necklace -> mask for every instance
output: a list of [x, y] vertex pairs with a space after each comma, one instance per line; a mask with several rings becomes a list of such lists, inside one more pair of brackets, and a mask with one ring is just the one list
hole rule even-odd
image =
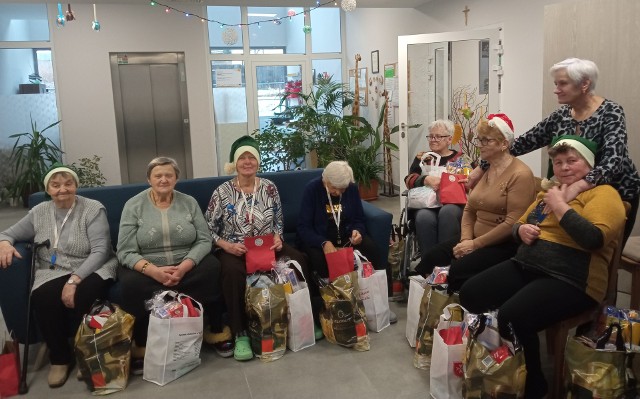
[[245, 193], [241, 186], [238, 178], [236, 178], [236, 182], [239, 189], [241, 193], [247, 209], [251, 210], [247, 212], [247, 219], [250, 226], [252, 236], [253, 232], [253, 214], [256, 201], [255, 199], [255, 195], [257, 187], [257, 180], [258, 179], [254, 178], [253, 191], [251, 195], [251, 207], [249, 208], [249, 204]]
[[337, 213], [334, 207], [328, 188], [326, 190], [327, 196], [333, 219], [336, 225], [337, 235], [337, 244], [342, 246], [342, 242], [340, 232], [340, 222], [342, 209], [341, 205], [341, 201], [342, 195], [340, 195], [338, 204], [338, 208]]

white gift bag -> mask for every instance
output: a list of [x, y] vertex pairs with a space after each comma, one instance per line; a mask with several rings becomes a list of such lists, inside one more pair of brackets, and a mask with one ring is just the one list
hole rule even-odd
[[371, 331], [379, 332], [390, 325], [390, 311], [388, 297], [387, 277], [385, 270], [375, 270], [371, 276], [363, 277], [363, 264], [362, 260], [368, 262], [367, 258], [362, 255], [358, 250], [354, 250], [354, 255], [355, 261], [358, 266], [358, 284], [361, 301], [362, 300], [365, 310], [367, 328]]
[[178, 299], [185, 297], [190, 298], [199, 315], [198, 317], [189, 317], [185, 305], [184, 317], [163, 319], [150, 314], [148, 334], [145, 356], [144, 360], [143, 379], [163, 386], [187, 373], [201, 364], [200, 353], [202, 344], [203, 322], [203, 309], [201, 304], [193, 298], [183, 294], [178, 294], [174, 291], [165, 291], [170, 295], [176, 295]]
[[[424, 175], [440, 177], [443, 172], [446, 172], [446, 166], [440, 166], [441, 156], [434, 152], [425, 152], [421, 158], [420, 164], [422, 175]], [[430, 157], [431, 159], [429, 164], [425, 163], [426, 158]]]
[[463, 334], [461, 343], [455, 344], [446, 344], [442, 336], [441, 331], [445, 331], [450, 328], [460, 327], [463, 323], [462, 321], [451, 321], [451, 309], [458, 307], [464, 314], [465, 310], [458, 304], [451, 304], [444, 308], [443, 314], [440, 317], [439, 323], [434, 333], [430, 372], [430, 393], [432, 398], [437, 399], [453, 399], [462, 398], [462, 388], [464, 380], [463, 359], [467, 344], [467, 339]]
[[406, 337], [409, 343], [410, 347], [414, 348], [416, 345], [416, 337], [420, 315], [420, 305], [424, 292], [426, 283], [426, 279], [420, 276], [411, 276], [409, 279], [410, 283], [409, 288], [409, 292], [407, 306], [407, 312]]
[[[314, 323], [309, 290], [306, 281], [298, 281], [299, 289], [292, 294], [286, 293], [286, 297], [289, 310], [289, 316], [287, 342], [288, 348], [295, 352], [309, 347], [315, 345]], [[304, 277], [301, 267], [298, 262], [291, 260], [286, 263], [292, 266], [299, 271], [299, 275]]]

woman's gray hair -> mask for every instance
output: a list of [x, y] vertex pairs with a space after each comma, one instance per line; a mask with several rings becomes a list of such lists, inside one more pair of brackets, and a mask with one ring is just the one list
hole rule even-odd
[[429, 133], [433, 128], [437, 127], [441, 127], [445, 129], [449, 136], [453, 136], [454, 132], [454, 124], [451, 120], [438, 119], [429, 124], [428, 129]]
[[177, 178], [179, 178], [180, 172], [177, 162], [173, 158], [167, 157], [156, 157], [148, 163], [147, 172], [147, 178], [150, 178], [152, 170], [157, 166], [171, 165], [173, 168]]
[[574, 84], [579, 84], [588, 79], [590, 82], [588, 89], [588, 93], [592, 93], [595, 89], [599, 71], [597, 66], [593, 61], [576, 58], [569, 58], [553, 65], [550, 69], [550, 74], [553, 74], [558, 71], [563, 69], [567, 71], [567, 74]]
[[355, 182], [352, 169], [346, 161], [333, 161], [326, 166], [322, 174], [322, 178], [324, 182], [329, 184], [337, 189], [342, 189], [347, 187], [351, 183]]

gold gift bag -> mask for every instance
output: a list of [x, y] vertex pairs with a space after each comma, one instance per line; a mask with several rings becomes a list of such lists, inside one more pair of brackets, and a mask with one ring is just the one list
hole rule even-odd
[[[570, 393], [570, 398], [589, 397], [596, 397], [605, 399], [623, 397], [626, 385], [626, 361], [627, 355], [620, 331], [620, 325], [616, 323], [609, 326], [602, 337], [595, 344], [587, 338], [581, 337], [568, 337], [565, 352], [565, 381], [566, 391]], [[618, 328], [615, 344], [616, 350], [604, 350], [604, 346], [611, 335], [613, 328]]]
[[524, 351], [516, 339], [511, 342], [501, 339], [501, 345], [497, 349], [489, 350], [478, 340], [478, 336], [484, 331], [486, 318], [481, 314], [478, 323], [469, 325], [470, 336], [463, 360], [464, 375], [465, 379], [462, 390], [464, 398], [469, 399], [500, 398], [511, 398], [515, 399], [524, 397], [526, 374]]
[[[459, 303], [459, 299], [458, 294], [447, 295], [446, 291], [441, 290], [426, 285], [420, 306], [420, 317], [416, 337], [416, 349], [414, 355], [414, 367], [421, 369], [429, 369], [432, 349], [433, 345], [433, 333], [446, 306], [452, 303]], [[457, 322], [463, 320], [453, 320]]]
[[320, 287], [320, 292], [326, 307], [320, 314], [320, 319], [323, 331], [328, 341], [334, 343], [360, 351], [369, 351], [370, 345], [365, 320], [365, 310], [359, 296], [357, 272], [354, 271], [341, 276], [330, 283]]
[[125, 389], [128, 382], [130, 358], [130, 349], [134, 320], [133, 316], [123, 311], [120, 307], [105, 300], [96, 300], [90, 310], [81, 323], [75, 337], [75, 353], [79, 369], [86, 384], [93, 395], [105, 395]]
[[256, 287], [248, 286], [246, 292], [246, 309], [248, 320], [248, 328], [252, 349], [256, 356], [265, 362], [270, 362], [278, 359], [282, 357], [286, 351], [286, 347], [288, 323], [288, 307], [286, 299], [285, 290], [283, 284], [274, 284], [267, 287]]

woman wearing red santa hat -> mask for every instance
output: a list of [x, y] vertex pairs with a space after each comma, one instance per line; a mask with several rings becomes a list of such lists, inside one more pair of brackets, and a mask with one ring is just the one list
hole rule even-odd
[[511, 258], [516, 253], [517, 245], [511, 238], [511, 228], [535, 197], [535, 184], [533, 174], [528, 166], [510, 154], [509, 150], [514, 138], [512, 121], [505, 114], [492, 114], [478, 124], [475, 145], [479, 146], [481, 158], [490, 163], [489, 167], [469, 196], [463, 213], [460, 236], [441, 243], [426, 251], [415, 271], [426, 276], [437, 266], [451, 265], [449, 272], [448, 288], [450, 292], [455, 292], [469, 278], [495, 264]]
[[[575, 58], [569, 58], [553, 65], [549, 71], [553, 78], [558, 102], [561, 106], [546, 118], [514, 141], [511, 152], [514, 156], [519, 156], [549, 145], [555, 137], [563, 135], [576, 135], [594, 141], [598, 147], [594, 167], [584, 178], [570, 185], [564, 193], [566, 202], [572, 201], [579, 193], [599, 185], [609, 184], [617, 190], [623, 200], [632, 204], [625, 227], [625, 242], [632, 231], [637, 214], [640, 195], [640, 176], [629, 154], [627, 142], [627, 132], [624, 112], [621, 106], [612, 101], [596, 95], [594, 91], [598, 77], [598, 67], [593, 61]], [[469, 185], [473, 186], [481, 174], [481, 168], [476, 168], [469, 179]], [[486, 164], [481, 164], [482, 169], [486, 168]]]

